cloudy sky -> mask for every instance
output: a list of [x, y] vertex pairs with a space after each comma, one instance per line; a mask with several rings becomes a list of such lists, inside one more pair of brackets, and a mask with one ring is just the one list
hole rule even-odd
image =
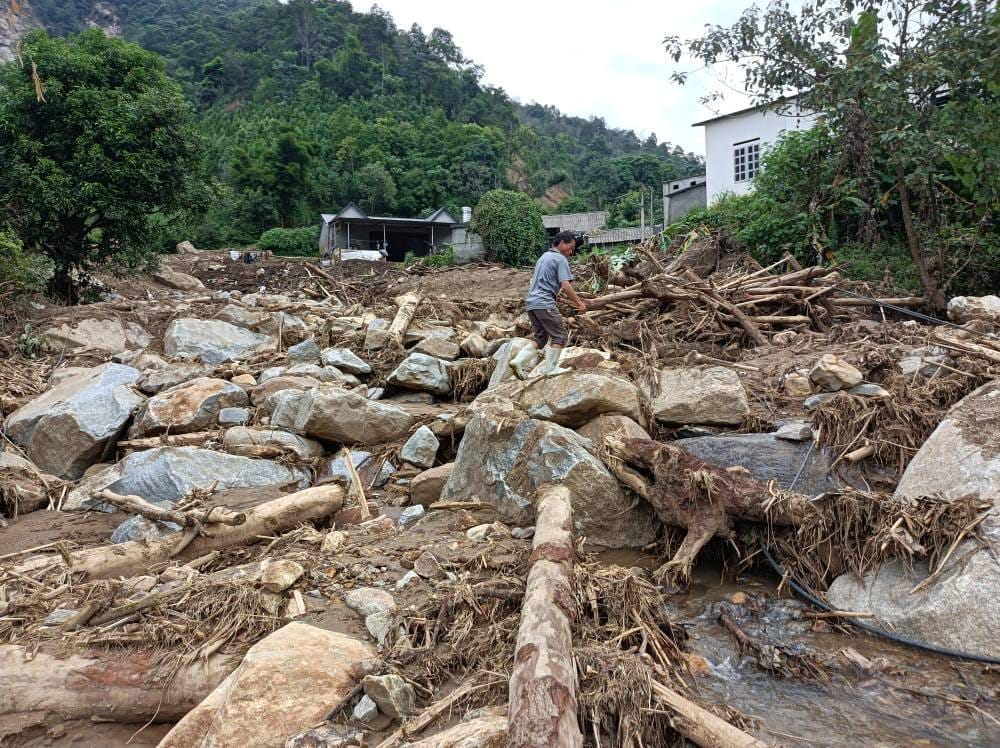
[[[516, 100], [554, 105], [566, 114], [604, 117], [609, 126], [633, 129], [643, 137], [655, 132], [658, 138], [703, 155], [704, 151], [703, 128], [691, 128], [691, 123], [748, 105], [740, 90], [739, 70], [694, 74], [684, 87], [671, 83], [669, 74], [678, 67], [667, 55], [661, 42], [666, 35], [677, 35], [684, 39], [700, 35], [706, 24], [730, 25], [753, 0], [659, 0], [590, 0], [584, 3], [565, 0], [508, 0], [486, 3], [451, 0], [379, 0], [378, 5], [392, 14], [398, 27], [407, 28], [417, 22], [427, 33], [436, 26], [449, 30], [466, 55], [485, 68], [485, 82], [505, 89]], [[714, 102], [710, 110], [698, 100], [711, 90], [726, 93], [724, 100]], [[355, 1], [355, 10], [369, 10], [373, 2]]]

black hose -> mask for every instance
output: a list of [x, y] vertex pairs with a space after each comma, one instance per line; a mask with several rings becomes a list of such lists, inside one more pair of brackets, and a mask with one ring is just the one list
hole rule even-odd
[[[1000, 665], [1000, 659], [987, 656], [970, 654], [932, 645], [913, 639], [895, 634], [864, 623], [853, 618], [843, 617], [850, 624], [867, 632], [887, 639], [892, 641], [944, 656], [996, 665]], [[790, 588], [813, 605], [827, 612], [837, 612], [827, 604], [810, 593], [792, 577], [788, 575], [787, 580]], [[764, 542], [759, 546], [764, 556], [774, 571], [782, 578], [786, 578], [786, 573], [773, 558]]]

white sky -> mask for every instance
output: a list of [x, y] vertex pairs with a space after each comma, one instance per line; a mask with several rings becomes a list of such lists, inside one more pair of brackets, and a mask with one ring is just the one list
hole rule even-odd
[[[679, 67], [691, 69], [690, 63], [677, 65], [667, 56], [661, 40], [669, 34], [685, 39], [700, 36], [706, 24], [731, 25], [754, 0], [589, 0], [580, 3], [569, 0], [509, 0], [487, 3], [452, 0], [381, 0], [376, 4], [389, 12], [402, 30], [417, 22], [427, 34], [436, 26], [450, 31], [464, 54], [485, 68], [484, 82], [504, 88], [514, 100], [554, 105], [564, 113], [579, 116], [602, 116], [610, 127], [633, 129], [643, 138], [655, 131], [659, 140], [681, 145], [684, 149], [704, 155], [703, 128], [692, 128], [691, 123], [748, 106], [748, 99], [740, 94], [742, 76], [738, 69], [725, 74], [701, 72], [691, 76], [684, 87], [671, 83], [669, 74]], [[725, 92], [725, 99], [706, 107], [698, 99], [712, 91]], [[375, 3], [356, 0], [354, 9], [367, 12]]]

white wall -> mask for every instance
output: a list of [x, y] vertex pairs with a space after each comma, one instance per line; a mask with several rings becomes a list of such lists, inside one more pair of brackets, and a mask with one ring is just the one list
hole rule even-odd
[[791, 113], [784, 115], [770, 109], [753, 111], [705, 123], [707, 189], [709, 206], [724, 192], [743, 194], [751, 190], [752, 181], [735, 182], [733, 153], [735, 144], [755, 138], [760, 138], [762, 154], [785, 131], [810, 129], [815, 119], [815, 115], [795, 116]]

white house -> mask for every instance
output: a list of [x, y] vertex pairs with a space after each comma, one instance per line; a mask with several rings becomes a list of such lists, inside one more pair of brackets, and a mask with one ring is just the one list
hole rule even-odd
[[722, 193], [744, 194], [751, 189], [751, 181], [759, 168], [762, 152], [787, 130], [809, 130], [816, 118], [816, 114], [803, 112], [799, 107], [796, 99], [791, 97], [702, 121], [694, 124], [705, 128], [707, 202], [710, 206]]

